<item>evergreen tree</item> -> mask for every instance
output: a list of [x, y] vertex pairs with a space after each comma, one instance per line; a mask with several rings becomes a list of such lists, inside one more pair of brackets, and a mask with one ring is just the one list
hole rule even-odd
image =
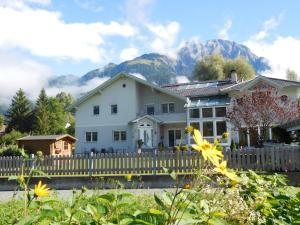
[[38, 134], [44, 135], [45, 134], [49, 134], [50, 130], [50, 119], [49, 102], [48, 98], [46, 94], [45, 89], [42, 89], [39, 95], [38, 99], [36, 103], [34, 115], [35, 121], [35, 132]]
[[32, 107], [31, 103], [26, 96], [23, 90], [19, 89], [15, 96], [13, 98], [10, 106], [7, 113], [8, 125], [7, 129], [10, 131], [14, 129], [23, 133], [23, 132], [27, 132], [31, 131], [32, 127], [32, 118], [33, 120], [32, 113]]
[[51, 134], [61, 134], [66, 132], [66, 127], [65, 129], [66, 123], [66, 114], [64, 109], [64, 105], [55, 98], [54, 97], [50, 97], [49, 100], [49, 105], [50, 119], [49, 121], [50, 129], [49, 129]]
[[0, 114], [0, 131], [1, 129], [4, 124], [4, 118], [2, 114]]

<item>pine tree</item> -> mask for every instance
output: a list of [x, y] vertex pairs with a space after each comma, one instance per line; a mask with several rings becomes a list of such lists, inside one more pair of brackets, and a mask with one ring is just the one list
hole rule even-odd
[[63, 103], [59, 102], [56, 98], [52, 97], [50, 98], [49, 99], [49, 104], [50, 118], [49, 122], [50, 128], [50, 133], [55, 134], [61, 134], [66, 132], [65, 125], [66, 127], [66, 114], [65, 112]]
[[35, 122], [35, 132], [38, 134], [49, 134], [50, 130], [50, 119], [49, 102], [48, 98], [46, 94], [45, 89], [42, 89], [37, 100], [34, 114]]
[[8, 125], [7, 129], [10, 131], [14, 129], [21, 132], [27, 132], [31, 131], [32, 127], [32, 105], [31, 103], [26, 96], [23, 90], [19, 89], [15, 96], [13, 98], [10, 106], [7, 113]]

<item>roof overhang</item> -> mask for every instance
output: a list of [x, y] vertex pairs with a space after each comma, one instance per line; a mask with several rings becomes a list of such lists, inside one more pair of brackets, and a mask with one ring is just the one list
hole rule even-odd
[[129, 122], [130, 123], [136, 123], [142, 120], [143, 119], [148, 119], [157, 123], [162, 123], [164, 122], [158, 119], [153, 116], [149, 115], [145, 115], [140, 117], [139, 117]]
[[67, 108], [67, 110], [71, 110], [77, 107], [81, 104], [83, 103], [93, 96], [97, 94], [101, 94], [104, 89], [108, 87], [116, 81], [122, 78], [128, 78], [136, 81], [137, 82], [152, 88], [160, 92], [171, 96], [175, 98], [179, 99], [183, 101], [186, 101], [186, 98], [179, 95], [166, 89], [162, 88], [157, 85], [153, 84], [135, 76], [123, 73], [119, 73], [119, 74], [111, 78], [105, 82], [89, 92], [85, 95], [80, 98]]

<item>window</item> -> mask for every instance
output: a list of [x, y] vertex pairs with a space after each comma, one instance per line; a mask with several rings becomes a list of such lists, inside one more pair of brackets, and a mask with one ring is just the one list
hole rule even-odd
[[98, 133], [96, 132], [86, 132], [86, 142], [97, 142], [98, 138]]
[[169, 130], [168, 133], [169, 143], [169, 147], [172, 147], [179, 143], [181, 140], [181, 130]]
[[215, 108], [216, 112], [215, 110], [216, 114], [216, 117], [225, 117], [226, 115], [226, 107], [217, 107]]
[[118, 108], [116, 104], [112, 104], [114, 105], [111, 105], [111, 114], [117, 114], [118, 112]]
[[163, 104], [162, 105], [162, 113], [174, 113], [175, 111], [175, 104], [173, 103], [165, 103]]
[[203, 122], [203, 136], [206, 137], [214, 136], [213, 127], [213, 122], [211, 121], [205, 121], [207, 122]]
[[154, 105], [146, 105], [147, 114], [150, 115], [154, 115]]
[[113, 131], [113, 137], [114, 141], [125, 141], [127, 140], [127, 136], [126, 131]]
[[191, 126], [195, 129], [200, 130], [200, 127], [198, 122], [192, 122], [194, 123], [190, 123], [190, 127]]
[[95, 106], [93, 108], [93, 115], [99, 115], [100, 111], [99, 105]]
[[209, 118], [213, 117], [213, 109], [211, 108], [202, 108], [202, 117], [205, 118]]
[[64, 150], [68, 150], [68, 142], [66, 141], [64, 141]]
[[226, 121], [218, 121], [216, 122], [217, 136], [222, 136], [224, 132], [225, 133], [227, 130]]
[[200, 116], [199, 109], [190, 109], [190, 118], [200, 118]]

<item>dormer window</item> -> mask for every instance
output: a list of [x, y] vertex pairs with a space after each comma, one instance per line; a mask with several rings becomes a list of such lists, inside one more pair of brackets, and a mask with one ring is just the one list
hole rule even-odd
[[99, 105], [95, 105], [97, 106], [93, 106], [93, 115], [97, 115], [96, 116], [100, 114], [100, 109]]

